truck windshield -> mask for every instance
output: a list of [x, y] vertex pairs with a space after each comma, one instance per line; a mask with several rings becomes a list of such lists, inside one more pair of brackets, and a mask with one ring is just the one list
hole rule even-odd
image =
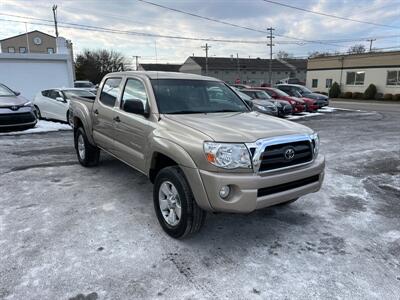
[[230, 89], [223, 82], [200, 80], [172, 79], [152, 79], [152, 84], [159, 112], [165, 114], [207, 113], [228, 112], [247, 112], [249, 110], [245, 103]]

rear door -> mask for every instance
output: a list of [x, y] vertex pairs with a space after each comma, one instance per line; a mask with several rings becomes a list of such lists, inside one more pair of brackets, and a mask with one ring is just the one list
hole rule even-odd
[[153, 129], [153, 123], [145, 116], [124, 111], [123, 107], [125, 102], [136, 100], [140, 100], [143, 104], [145, 110], [149, 110], [148, 93], [145, 84], [141, 79], [135, 78], [127, 78], [123, 90], [119, 107], [116, 110], [116, 117], [120, 120], [115, 123], [115, 152], [119, 158], [141, 171], [145, 171], [145, 151], [147, 143], [147, 139], [150, 133]]
[[93, 137], [96, 144], [105, 150], [114, 153], [114, 136], [115, 132], [114, 128], [115, 118], [115, 106], [117, 102], [118, 97], [120, 97], [121, 89], [122, 77], [108, 77], [104, 82], [101, 88], [101, 91], [98, 98], [93, 105], [92, 117], [93, 127]]

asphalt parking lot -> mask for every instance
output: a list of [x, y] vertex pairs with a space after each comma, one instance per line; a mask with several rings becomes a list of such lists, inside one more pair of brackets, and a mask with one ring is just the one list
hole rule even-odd
[[[363, 107], [363, 111], [341, 110], [296, 121], [318, 130], [321, 138], [321, 152], [326, 156], [327, 166], [325, 181], [321, 191], [304, 197], [287, 207], [270, 208], [247, 215], [221, 214], [210, 214], [201, 233], [190, 239], [179, 241], [169, 238], [157, 223], [152, 204], [152, 186], [144, 176], [108, 156], [102, 156], [100, 167], [85, 169], [78, 164], [72, 144], [72, 132], [68, 131], [0, 137], [0, 299], [130, 299], [145, 298], [192, 299], [215, 298], [248, 299], [400, 299], [400, 105], [386, 106], [381, 104], [370, 107]], [[357, 106], [336, 102], [335, 106], [351, 109]]]

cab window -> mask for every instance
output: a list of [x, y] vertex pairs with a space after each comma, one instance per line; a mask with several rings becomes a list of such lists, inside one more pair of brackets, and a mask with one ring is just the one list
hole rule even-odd
[[100, 96], [99, 101], [103, 104], [110, 107], [114, 107], [117, 98], [120, 92], [120, 86], [122, 79], [120, 78], [107, 78], [105, 82], [102, 89]]

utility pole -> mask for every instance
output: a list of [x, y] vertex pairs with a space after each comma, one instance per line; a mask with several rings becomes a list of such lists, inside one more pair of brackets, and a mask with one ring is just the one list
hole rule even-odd
[[272, 88], [272, 55], [273, 51], [272, 50], [274, 45], [272, 41], [273, 41], [274, 35], [273, 37], [273, 32], [275, 29], [271, 27], [267, 28], [267, 30], [271, 33], [266, 37], [269, 38], [269, 43], [266, 45], [270, 47], [270, 52], [269, 69], [269, 83]]
[[237, 52], [237, 71], [238, 75], [239, 83], [241, 83], [240, 68], [239, 56]]
[[208, 76], [208, 50], [212, 47], [210, 46], [206, 43], [205, 46], [201, 46], [201, 48], [205, 50], [206, 54], [206, 66], [205, 66], [206, 68], [205, 73], [206, 71], [206, 76]]
[[368, 39], [366, 40], [370, 42], [369, 52], [373, 51], [372, 50], [372, 45], [373, 41], [376, 41], [376, 39], [374, 39], [370, 38], [372, 39]]
[[53, 16], [54, 20], [55, 32], [57, 38], [59, 36], [58, 32], [57, 17], [57, 5], [53, 5], [52, 9], [53, 11]]
[[136, 67], [135, 69], [137, 72], [139, 64], [138, 63], [138, 59], [142, 57], [140, 56], [135, 55], [131, 57], [135, 58], [136, 63]]

